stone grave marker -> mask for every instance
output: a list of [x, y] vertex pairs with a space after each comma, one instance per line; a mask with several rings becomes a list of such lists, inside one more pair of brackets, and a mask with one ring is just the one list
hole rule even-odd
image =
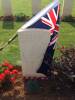
[[11, 0], [2, 0], [2, 6], [3, 12], [3, 16], [11, 16], [12, 15], [12, 11]]
[[73, 13], [72, 12], [73, 0], [64, 0], [63, 7], [63, 12], [62, 16], [64, 17], [65, 16], [69, 16]]
[[43, 76], [45, 75], [41, 74], [36, 73], [37, 69], [39, 68], [41, 63], [46, 49], [49, 42], [49, 37], [48, 33], [49, 35], [48, 31], [40, 29], [26, 29], [23, 31], [21, 31], [18, 33], [19, 37], [19, 41], [21, 53], [22, 63], [23, 76], [28, 77], [45, 77]]
[[38, 12], [40, 11], [41, 7], [41, 0], [32, 0], [32, 14], [34, 15]]
[[[47, 82], [48, 85], [48, 76], [47, 78], [44, 74], [40, 73], [37, 73], [37, 71], [39, 68], [41, 64], [46, 50], [49, 42], [50, 42], [50, 35], [49, 31], [45, 29], [29, 28], [28, 27], [36, 23], [40, 18], [46, 14], [47, 14], [47, 12], [55, 6], [55, 8], [57, 4], [58, 6], [59, 1], [58, 0], [54, 1], [51, 5], [49, 5], [37, 14], [31, 19], [26, 23], [17, 31], [19, 38], [20, 49], [21, 53], [22, 65], [23, 77], [25, 77], [25, 81], [24, 83], [27, 83], [25, 87], [30, 91], [33, 90], [33, 88], [35, 84], [35, 88], [37, 89], [35, 89], [34, 90], [39, 90], [36, 88], [38, 88], [39, 87], [37, 82], [35, 80], [38, 79], [40, 79], [40, 81], [37, 81], [39, 82], [41, 83], [39, 84], [43, 84], [39, 86], [44, 86], [45, 84], [43, 83]], [[29, 80], [28, 83], [26, 80]], [[46, 78], [46, 81], [44, 81], [45, 80]], [[42, 80], [43, 78], [43, 81]]]

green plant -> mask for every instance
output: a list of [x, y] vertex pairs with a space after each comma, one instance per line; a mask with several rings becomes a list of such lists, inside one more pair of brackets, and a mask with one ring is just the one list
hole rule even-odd
[[63, 22], [75, 22], [75, 18], [74, 17], [70, 15], [71, 16], [66, 16], [63, 18], [62, 19]]
[[5, 16], [3, 17], [3, 21], [13, 21], [14, 19], [15, 18], [11, 15], [12, 16]]
[[4, 61], [3, 64], [0, 65], [0, 88], [4, 88], [7, 89], [11, 87], [9, 86], [12, 86], [17, 77], [18, 73], [18, 70], [14, 68], [14, 66], [7, 61]]
[[16, 21], [25, 21], [25, 15], [22, 13], [20, 13], [15, 16], [16, 17]]

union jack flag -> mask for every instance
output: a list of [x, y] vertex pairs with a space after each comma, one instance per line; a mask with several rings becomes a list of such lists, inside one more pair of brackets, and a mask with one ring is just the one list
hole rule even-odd
[[29, 27], [35, 28], [39, 28], [48, 30], [50, 33], [50, 41], [46, 50], [43, 60], [41, 65], [37, 71], [39, 73], [46, 74], [44, 75], [48, 76], [48, 72], [52, 69], [51, 66], [52, 62], [55, 49], [55, 44], [58, 38], [59, 26], [60, 18], [59, 14], [60, 10], [60, 5], [58, 4], [57, 6], [51, 9], [43, 16], [35, 23], [31, 26]]
[[58, 0], [54, 0], [53, 4], [51, 5], [50, 5], [39, 13], [27, 23], [22, 27], [22, 29], [29, 28], [36, 28], [45, 29], [49, 31], [50, 35], [50, 41], [47, 48], [45, 53], [44, 56], [43, 60], [41, 64], [41, 65], [37, 71], [37, 73], [41, 73], [46, 75], [47, 76], [49, 75], [47, 74], [49, 70], [50, 71], [51, 70], [51, 66], [52, 62], [55, 49], [55, 44], [58, 38], [59, 27], [60, 19], [59, 13], [60, 11], [60, 6]]
[[[59, 15], [60, 7], [58, 4], [56, 7], [50, 10], [47, 14], [46, 16], [45, 14], [45, 16], [41, 18], [41, 22], [48, 27], [48, 31], [49, 30], [51, 34], [50, 37], [50, 41], [46, 50], [42, 63], [40, 67], [37, 71], [38, 73], [42, 73], [46, 75], [47, 76], [48, 76], [48, 72], [52, 71], [51, 70], [51, 66], [52, 62], [55, 49], [55, 44], [58, 38], [59, 27], [60, 17]], [[50, 73], [49, 74], [50, 76]]]
[[57, 23], [57, 21], [59, 17], [59, 7], [60, 9], [59, 3], [57, 6], [52, 9], [51, 9], [43, 16], [36, 22], [34, 23], [30, 26], [27, 28], [37, 28], [46, 29], [50, 31], [52, 34], [54, 30], [58, 32], [59, 30], [59, 23]]
[[43, 17], [41, 17], [42, 24], [43, 22], [46, 26], [47, 24], [47, 27], [51, 27], [49, 29], [52, 34], [54, 30], [58, 32], [59, 26], [60, 25], [56, 24], [57, 20], [58, 20], [59, 10], [59, 4], [58, 6], [50, 10], [50, 11], [47, 13], [48, 14]]

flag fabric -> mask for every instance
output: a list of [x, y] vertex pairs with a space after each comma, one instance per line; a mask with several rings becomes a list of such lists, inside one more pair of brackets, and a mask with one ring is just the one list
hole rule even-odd
[[50, 31], [50, 33], [53, 33], [54, 30], [58, 31], [59, 27], [59, 24], [57, 22], [59, 15], [59, 6], [58, 4], [55, 8], [51, 9], [43, 16], [36, 22], [27, 28], [36, 28], [45, 29]]
[[[49, 29], [51, 28], [47, 26], [46, 26], [42, 23], [40, 23], [41, 19], [42, 18], [46, 16], [48, 12], [49, 14], [51, 9], [52, 9], [57, 8], [58, 5], [59, 5], [59, 0], [53, 0], [53, 2], [49, 4], [43, 9], [33, 17], [26, 23], [16, 32], [18, 32], [22, 31], [28, 28], [33, 28], [31, 27], [36, 28]], [[57, 11], [57, 9], [56, 9], [56, 13]]]
[[45, 25], [42, 26], [45, 26], [46, 25], [48, 30], [49, 30], [51, 34], [50, 37], [50, 41], [46, 50], [42, 63], [40, 67], [37, 71], [38, 73], [42, 73], [46, 75], [46, 76], [50, 76], [51, 73], [50, 73], [52, 69], [51, 65], [52, 66], [53, 57], [55, 49], [55, 44], [58, 38], [59, 27], [60, 19], [59, 13], [60, 9], [60, 7], [58, 4], [56, 7], [50, 10], [47, 14], [46, 16], [45, 14], [45, 16], [41, 18], [41, 22]]
[[55, 49], [55, 44], [58, 38], [59, 26], [60, 20], [59, 11], [60, 13], [60, 8], [59, 1], [58, 0], [54, 0], [54, 1], [50, 6], [50, 4], [39, 13], [35, 16], [20, 29], [32, 28], [36, 28], [45, 29], [49, 31], [50, 35], [50, 41], [47, 48], [45, 53], [44, 56], [43, 60], [40, 66], [39, 65], [39, 70], [38, 68], [37, 73], [41, 73], [46, 75], [47, 76], [48, 76], [48, 72], [51, 70], [51, 66], [52, 62]]

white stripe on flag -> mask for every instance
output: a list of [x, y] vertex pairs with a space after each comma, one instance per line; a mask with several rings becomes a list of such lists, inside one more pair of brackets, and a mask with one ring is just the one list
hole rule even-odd
[[43, 16], [51, 9], [55, 7], [59, 4], [59, 0], [54, 0], [53, 3], [50, 4], [42, 10], [30, 20], [20, 28], [17, 32], [18, 32], [22, 31], [30, 26], [35, 23]]

